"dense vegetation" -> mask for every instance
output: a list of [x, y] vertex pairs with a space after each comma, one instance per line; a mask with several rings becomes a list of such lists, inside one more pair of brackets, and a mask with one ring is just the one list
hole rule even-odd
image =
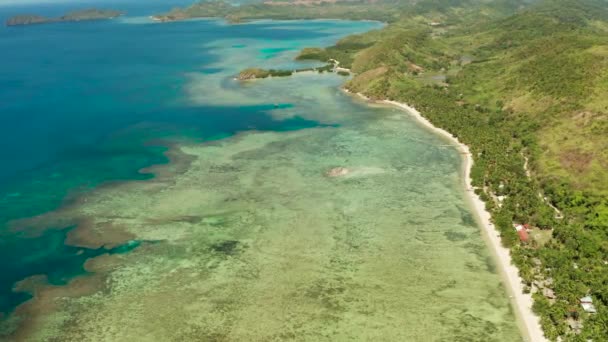
[[268, 70], [257, 68], [249, 68], [240, 72], [238, 76], [238, 80], [248, 80], [265, 78], [272, 77], [280, 77], [291, 76], [294, 72], [290, 70], [276, 70], [272, 69]]
[[[474, 185], [490, 206], [496, 226], [500, 229], [505, 244], [512, 247], [514, 258], [527, 285], [536, 292], [534, 309], [540, 314], [546, 335], [553, 340], [562, 335], [570, 340], [608, 341], [608, 202], [606, 195], [608, 188], [608, 112], [606, 102], [608, 73], [607, 48], [606, 4], [598, 1], [543, 2], [511, 16], [475, 26], [444, 27], [442, 32], [421, 23], [409, 22], [406, 28], [387, 28], [387, 38], [357, 53], [351, 66], [358, 75], [346, 87], [372, 97], [393, 99], [413, 104], [436, 125], [452, 132], [471, 147], [476, 163], [473, 171]], [[541, 243], [520, 244], [512, 226], [513, 222], [526, 223], [552, 232], [552, 238]], [[578, 299], [588, 294], [592, 295], [598, 314], [584, 313]], [[446, 75], [445, 82], [423, 82], [434, 73]], [[529, 179], [523, 168], [526, 157], [533, 171]], [[557, 298], [547, 298], [542, 289], [547, 287]], [[556, 213], [550, 204], [564, 213]], [[412, 63], [420, 67], [412, 70]]]
[[[371, 6], [363, 2], [326, 4], [303, 6], [287, 6], [247, 5], [220, 14], [239, 19], [263, 17], [282, 18], [337, 17], [356, 19], [378, 19], [391, 23], [382, 30], [349, 37], [326, 49], [312, 48], [303, 50], [298, 58], [328, 61], [335, 59], [356, 74], [345, 87], [375, 99], [390, 99], [412, 104], [436, 125], [451, 132], [470, 147], [475, 160], [472, 176], [476, 191], [486, 201], [505, 245], [510, 247], [522, 277], [535, 298], [534, 310], [539, 313], [546, 336], [554, 341], [559, 337], [567, 341], [608, 341], [608, 2], [604, 0], [491, 1], [428, 0], [413, 2], [380, 2]], [[529, 243], [520, 242], [512, 223], [528, 223], [533, 227]], [[590, 314], [582, 310], [579, 299], [587, 294], [593, 298], [598, 313]], [[194, 7], [219, 6], [202, 4]], [[371, 9], [367, 15], [361, 8]]]
[[297, 6], [297, 10], [294, 10], [293, 5], [286, 5], [287, 2], [278, 1], [269, 3], [251, 3], [235, 6], [223, 0], [217, 1], [202, 1], [185, 8], [176, 8], [167, 13], [156, 15], [156, 19], [162, 21], [170, 21], [201, 17], [223, 17], [232, 22], [238, 22], [248, 19], [304, 19], [327, 18], [345, 18], [359, 20], [370, 19], [389, 22], [399, 19], [399, 12], [391, 8], [388, 4], [382, 3], [377, 6], [370, 6], [369, 1], [348, 1], [328, 2], [318, 6], [312, 5]]
[[[334, 71], [334, 64], [328, 64], [323, 66], [318, 67], [304, 68], [292, 70], [272, 69], [250, 68], [241, 71], [237, 77], [237, 79], [242, 81], [246, 80], [261, 79], [271, 77], [284, 77], [293, 75], [295, 73], [302, 72], [315, 71], [320, 73]], [[346, 73], [347, 76], [350, 73]]]

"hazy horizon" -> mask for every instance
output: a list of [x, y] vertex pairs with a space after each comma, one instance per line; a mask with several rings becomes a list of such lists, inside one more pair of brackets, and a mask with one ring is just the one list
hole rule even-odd
[[[125, 0], [86, 0], [82, 1], [72, 0], [0, 0], [0, 6], [8, 6], [31, 5], [35, 5], [39, 4], [41, 5], [64, 4], [73, 3], [79, 6], [87, 6], [91, 4], [97, 5], [106, 3], [108, 4], [133, 3], [133, 1]], [[147, 3], [156, 2], [161, 3], [165, 3], [169, 6], [172, 4], [182, 4], [191, 2], [195, 1], [181, 0], [154, 0], [150, 1], [146, 1]]]

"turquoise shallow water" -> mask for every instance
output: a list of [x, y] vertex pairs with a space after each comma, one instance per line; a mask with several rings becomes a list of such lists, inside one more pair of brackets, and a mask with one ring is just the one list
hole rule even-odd
[[[246, 105], [238, 107], [221, 104], [208, 105], [191, 101], [184, 88], [190, 81], [189, 73], [217, 74], [222, 68], [209, 67], [218, 61], [210, 46], [214, 41], [235, 40], [235, 47], [247, 47], [248, 39], [253, 37], [285, 42], [283, 48], [260, 50], [260, 58], [271, 58], [285, 52], [295, 51], [307, 44], [327, 44], [348, 33], [366, 31], [379, 26], [375, 23], [330, 22], [290, 23], [288, 29], [280, 29], [285, 23], [274, 22], [229, 26], [220, 21], [198, 21], [161, 25], [150, 23], [143, 17], [168, 6], [156, 1], [145, 6], [140, 4], [117, 4], [112, 7], [129, 10], [130, 16], [115, 21], [45, 25], [0, 29], [0, 49], [3, 55], [0, 67], [0, 151], [0, 260], [0, 313], [8, 313], [30, 296], [10, 290], [16, 282], [32, 275], [45, 274], [51, 283], [60, 284], [83, 272], [82, 264], [86, 259], [107, 251], [78, 248], [62, 245], [68, 227], [57, 227], [35, 237], [26, 231], [14, 232], [13, 220], [38, 215], [57, 208], [71, 199], [108, 181], [143, 180], [153, 176], [139, 172], [143, 167], [168, 162], [164, 154], [168, 142], [185, 139], [200, 141], [229, 136], [247, 130], [287, 131], [321, 126], [320, 122], [296, 116], [278, 121], [267, 112], [274, 102]], [[0, 19], [24, 10], [22, 8], [0, 7]], [[35, 10], [57, 15], [66, 9], [59, 6], [46, 6]]]
[[[1, 149], [0, 290], [0, 339], [19, 341], [274, 341], [521, 341], [504, 289], [465, 201], [459, 153], [395, 108], [368, 106], [338, 90], [345, 79], [335, 74], [299, 73], [291, 77], [239, 82], [232, 77], [246, 67], [299, 68], [293, 57], [302, 47], [332, 44], [342, 36], [379, 27], [377, 23], [332, 21], [281, 22], [263, 21], [237, 25], [212, 20], [151, 24], [140, 4], [131, 15], [115, 21], [35, 26], [0, 30], [0, 46], [8, 58], [0, 67], [0, 143], [9, 148]], [[35, 291], [35, 298], [11, 290], [14, 286]], [[152, 164], [163, 164], [153, 168], [157, 176], [139, 171]], [[66, 241], [88, 245], [104, 248], [81, 248], [66, 245]], [[163, 155], [171, 148], [172, 163]]]

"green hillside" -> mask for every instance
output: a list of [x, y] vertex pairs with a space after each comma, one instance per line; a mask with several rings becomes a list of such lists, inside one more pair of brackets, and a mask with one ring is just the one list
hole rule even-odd
[[[512, 247], [522, 275], [532, 289], [545, 287], [555, 292], [556, 301], [537, 293], [535, 308], [542, 316], [543, 327], [548, 337], [566, 336], [568, 340], [608, 340], [608, 200], [608, 55], [607, 4], [599, 1], [559, 1], [534, 5], [511, 16], [486, 23], [449, 23], [459, 21], [448, 16], [444, 18], [446, 25], [431, 27], [422, 20], [409, 20], [401, 27], [394, 25], [386, 29], [387, 37], [353, 56], [352, 68], [358, 74], [346, 87], [379, 99], [393, 99], [413, 104], [435, 124], [452, 132], [471, 147], [476, 159], [474, 183], [491, 206], [495, 222], [502, 232], [504, 243]], [[526, 222], [552, 233], [549, 243], [519, 245], [511, 222]], [[593, 315], [584, 313], [577, 301], [588, 293], [595, 299], [598, 313]], [[530, 180], [524, 170], [525, 157], [529, 159]], [[555, 213], [550, 204], [560, 209], [565, 217]], [[575, 322], [582, 322], [582, 330], [579, 335]], [[495, 199], [506, 195], [501, 207]]]
[[360, 20], [370, 19], [388, 22], [392, 22], [398, 20], [400, 16], [400, 11], [396, 11], [386, 3], [380, 3], [376, 6], [370, 6], [369, 2], [364, 0], [358, 1], [347, 1], [329, 2], [319, 5], [304, 5], [298, 6], [281, 4], [280, 0], [273, 5], [268, 5], [261, 2], [245, 4], [240, 6], [235, 6], [223, 0], [217, 1], [202, 1], [185, 8], [176, 8], [166, 13], [156, 15], [155, 19], [161, 21], [170, 21], [203, 17], [223, 17], [232, 23], [250, 19], [305, 19], [328, 18], [338, 18]]

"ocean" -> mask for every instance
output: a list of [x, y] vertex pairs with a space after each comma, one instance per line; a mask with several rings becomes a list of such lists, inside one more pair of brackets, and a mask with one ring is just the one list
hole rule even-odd
[[[0, 102], [0, 224], [0, 331], [9, 339], [42, 340], [49, 336], [68, 341], [88, 330], [91, 340], [179, 340], [223, 338], [229, 340], [339, 340], [350, 338], [418, 339], [425, 334], [468, 338], [490, 336], [503, 342], [519, 336], [506, 296], [465, 201], [459, 177], [460, 160], [457, 152], [396, 109], [367, 106], [338, 91], [345, 78], [334, 74], [303, 73], [287, 78], [240, 83], [232, 78], [246, 67], [296, 68], [320, 64], [295, 62], [293, 58], [302, 47], [331, 45], [343, 36], [381, 28], [380, 23], [340, 21], [259, 21], [231, 26], [221, 20], [198, 20], [161, 24], [151, 22], [146, 16], [168, 8], [165, 2], [133, 3], [112, 2], [102, 7], [128, 10], [128, 15], [114, 20], [0, 28]], [[38, 14], [59, 14], [72, 6], [68, 3], [30, 7]], [[0, 6], [1, 19], [31, 8]], [[344, 178], [327, 176], [338, 167], [346, 170]], [[65, 298], [50, 309], [48, 298]]]

